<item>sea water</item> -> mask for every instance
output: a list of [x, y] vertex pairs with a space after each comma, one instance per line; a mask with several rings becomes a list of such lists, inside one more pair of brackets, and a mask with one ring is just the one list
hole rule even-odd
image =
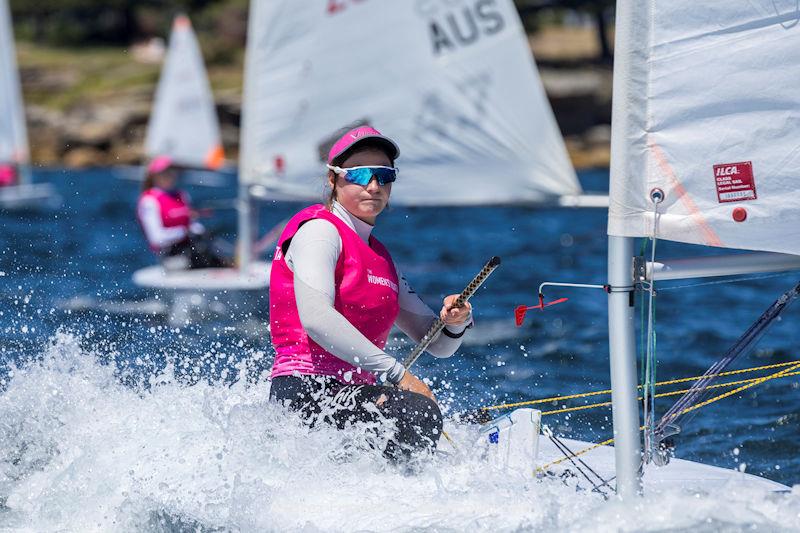
[[[443, 443], [440, 455], [411, 465], [390, 465], [368, 445], [372, 436], [361, 427], [342, 432], [323, 428], [307, 429], [294, 416], [267, 402], [271, 356], [264, 308], [243, 318], [220, 316], [201, 323], [173, 325], [159, 312], [109, 312], [108, 302], [142, 303], [142, 311], [153, 310], [154, 295], [131, 284], [131, 272], [152, 262], [133, 216], [138, 184], [117, 178], [114, 170], [39, 172], [37, 179], [54, 182], [67, 201], [61, 212], [0, 213], [0, 529], [36, 531], [167, 531], [538, 530], [609, 531], [619, 530], [785, 531], [800, 529], [800, 487], [783, 494], [768, 494], [731, 483], [710, 494], [676, 490], [649, 494], [634, 503], [609, 500], [558, 479], [508, 475], [473, 454], [458, 452]], [[514, 326], [513, 307], [536, 304], [536, 288], [541, 281], [603, 283], [605, 275], [605, 212], [511, 208], [391, 209], [380, 218], [376, 233], [389, 247], [402, 271], [425, 301], [436, 308], [444, 295], [460, 290], [491, 255], [501, 255], [503, 264], [473, 299], [476, 324], [458, 354], [449, 360], [421, 357], [415, 373], [427, 379], [448, 413], [499, 403], [607, 388], [609, 383], [605, 296], [602, 291], [548, 288], [545, 299], [571, 298], [543, 312], [529, 312], [523, 327]], [[769, 382], [700, 410], [677, 439], [677, 456], [768, 477], [791, 487], [800, 480], [798, 379], [794, 377]], [[797, 281], [791, 274], [727, 284], [697, 285], [711, 280], [664, 284], [657, 296], [658, 379], [701, 374], [777, 296]], [[792, 307], [736, 369], [797, 359], [799, 307]], [[611, 436], [610, 411], [602, 409], [545, 418], [544, 422], [562, 436], [597, 442]], [[236, 185], [231, 178], [224, 187], [190, 187], [196, 205], [233, 197]], [[302, 204], [262, 204], [261, 229], [266, 230]], [[221, 236], [233, 239], [234, 213], [221, 211], [205, 223]], [[464, 451], [478, 436], [477, 426], [450, 423], [451, 436]], [[709, 252], [689, 246], [659, 243], [659, 257]], [[608, 173], [598, 172], [581, 175], [586, 188], [603, 188]], [[390, 348], [401, 357], [411, 347], [398, 333]], [[93, 303], [80, 311], [68, 304], [77, 297]], [[672, 404], [668, 397], [655, 405], [662, 412]]]

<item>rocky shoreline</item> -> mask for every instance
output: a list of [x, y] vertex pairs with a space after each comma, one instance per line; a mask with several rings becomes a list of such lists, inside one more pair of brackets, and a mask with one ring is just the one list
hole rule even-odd
[[[49, 166], [83, 167], [140, 164], [146, 127], [150, 111], [154, 86], [149, 83], [89, 100], [83, 98], [63, 109], [32, 103], [26, 107], [33, 164]], [[608, 166], [609, 156], [611, 97], [611, 70], [608, 66], [553, 67], [546, 65], [539, 67], [542, 79], [574, 165], [579, 168]], [[238, 156], [239, 129], [241, 110], [241, 93], [236, 90], [217, 91], [216, 96], [226, 157], [235, 161]], [[59, 91], [75, 81], [43, 70], [36, 66], [22, 66], [23, 92]]]

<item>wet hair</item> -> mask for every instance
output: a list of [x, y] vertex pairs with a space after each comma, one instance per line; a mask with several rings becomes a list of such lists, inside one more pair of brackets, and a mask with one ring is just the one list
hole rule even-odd
[[147, 173], [142, 183], [141, 191], [146, 191], [154, 187], [154, 175], [150, 173]]
[[[349, 158], [357, 153], [370, 150], [377, 150], [384, 153], [390, 161], [390, 166], [394, 166], [395, 161], [392, 159], [392, 155], [387, 149], [387, 144], [379, 139], [365, 139], [354, 146], [346, 150], [333, 159], [330, 163], [333, 166], [341, 166]], [[333, 202], [336, 198], [336, 176], [333, 171], [328, 170], [326, 183], [333, 182], [331, 189], [325, 200], [325, 207], [331, 211]]]

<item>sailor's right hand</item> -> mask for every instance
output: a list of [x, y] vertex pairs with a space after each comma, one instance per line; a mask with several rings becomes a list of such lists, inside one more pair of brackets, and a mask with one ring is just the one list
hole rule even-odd
[[430, 389], [426, 384], [411, 373], [410, 371], [406, 370], [406, 371], [401, 379], [397, 384], [397, 386], [400, 390], [404, 390], [421, 394], [436, 402], [436, 399]]

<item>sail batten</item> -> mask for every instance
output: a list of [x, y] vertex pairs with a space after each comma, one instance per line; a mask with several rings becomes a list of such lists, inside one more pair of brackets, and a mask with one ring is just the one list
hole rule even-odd
[[399, 180], [393, 185], [392, 200], [394, 204], [457, 205], [536, 202], [552, 196], [581, 192], [539, 77], [512, 1], [505, 0], [489, 3], [467, 0], [458, 6], [379, 0], [344, 2], [342, 8], [329, 11], [330, 2], [319, 0], [296, 3], [282, 0], [271, 2], [251, 2], [243, 111], [241, 180], [274, 190], [274, 198], [319, 199], [323, 186], [323, 157], [337, 132], [347, 125], [368, 123], [395, 139], [402, 148]]
[[[800, 113], [800, 53], [800, 15], [795, 2], [756, 0], [745, 3], [707, 3], [701, 7], [688, 0], [671, 0], [667, 2], [647, 2], [647, 7], [635, 12], [638, 50], [618, 50], [631, 64], [629, 78], [620, 81], [628, 90], [614, 95], [625, 100], [627, 126], [614, 128], [612, 147], [612, 169], [608, 233], [613, 236], [649, 237], [657, 226], [657, 238], [712, 246], [800, 254]], [[657, 209], [658, 224], [651, 191], [661, 189], [666, 197]]]
[[147, 131], [145, 150], [147, 156], [170, 155], [177, 164], [187, 167], [217, 169], [224, 163], [224, 156], [215, 104], [206, 72], [201, 51], [188, 17], [179, 14], [174, 21], [166, 57], [159, 81]]

